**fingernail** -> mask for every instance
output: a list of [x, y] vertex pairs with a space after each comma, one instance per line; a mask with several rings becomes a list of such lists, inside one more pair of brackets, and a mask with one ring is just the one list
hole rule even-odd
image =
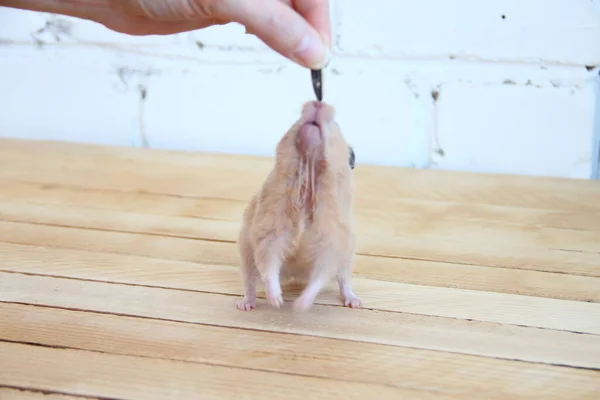
[[293, 56], [296, 60], [312, 69], [322, 69], [328, 65], [330, 56], [328, 49], [319, 38], [311, 34], [307, 34], [298, 47]]

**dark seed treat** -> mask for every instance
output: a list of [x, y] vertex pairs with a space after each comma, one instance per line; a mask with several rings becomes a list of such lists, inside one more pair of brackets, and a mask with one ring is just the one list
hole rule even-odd
[[318, 101], [322, 101], [322, 70], [311, 70], [311, 75], [313, 87], [316, 97], [317, 97]]

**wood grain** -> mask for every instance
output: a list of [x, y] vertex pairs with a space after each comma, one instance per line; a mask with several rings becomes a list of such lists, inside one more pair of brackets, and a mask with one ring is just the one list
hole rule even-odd
[[[47, 204], [67, 206], [99, 208], [104, 210], [121, 211], [164, 216], [238, 221], [248, 200], [241, 200], [207, 197], [192, 197], [167, 195], [133, 191], [105, 190], [59, 184], [45, 184], [7, 180], [0, 180], [3, 190], [0, 194], [0, 199], [22, 203]], [[600, 209], [597, 213], [587, 212], [565, 211], [499, 206], [484, 204], [465, 204], [461, 202], [419, 200], [399, 198], [359, 197], [356, 201], [356, 213], [379, 211], [394, 217], [393, 222], [403, 224], [423, 223], [425, 221], [441, 221], [490, 223], [514, 226], [533, 226], [596, 231], [600, 230]]]
[[299, 314], [291, 313], [288, 306], [278, 310], [266, 307], [266, 302], [258, 301], [259, 312], [241, 313], [235, 307], [236, 297], [219, 294], [183, 291], [35, 276], [0, 273], [0, 301], [94, 311], [203, 324], [351, 340], [508, 359], [592, 368], [600, 368], [600, 335], [582, 334], [560, 331], [403, 313], [385, 312], [374, 310], [355, 310], [338, 306], [316, 305], [310, 314]]
[[[462, 396], [494, 398], [513, 397], [539, 399], [561, 399], [591, 395], [598, 386], [600, 371], [596, 371], [544, 365], [360, 342], [247, 330], [109, 315], [0, 303], [0, 339], [96, 351], [106, 353], [176, 360], [249, 369], [381, 385]], [[513, 381], [524, 380], [523, 387], [516, 388]]]
[[600, 393], [600, 182], [577, 180], [452, 172], [360, 165], [352, 172], [356, 180], [355, 214], [359, 249], [354, 281], [355, 291], [365, 300], [364, 310], [343, 308], [333, 282], [308, 313], [292, 313], [288, 304], [302, 288], [286, 285], [283, 309], [268, 308], [260, 292], [257, 310], [245, 314], [236, 310], [235, 301], [242, 293], [236, 238], [243, 209], [272, 166], [272, 158], [139, 149], [0, 138], [0, 380], [1, 399], [220, 399], [273, 397], [278, 399], [327, 398], [503, 399], [507, 398], [596, 399]]
[[[398, 258], [375, 257], [358, 255], [355, 274], [364, 278], [426, 285], [458, 288], [574, 300], [600, 302], [600, 285], [598, 279], [568, 274], [501, 268], [489, 268], [479, 265], [471, 265]], [[107, 247], [101, 243], [106, 234], [44, 226], [32, 226], [20, 224], [4, 224], [0, 223], [0, 235], [5, 231], [4, 240], [14, 243], [23, 243], [35, 246], [43, 243], [58, 247], [76, 248], [77, 244], [85, 240], [85, 248], [98, 251], [105, 251]], [[179, 248], [179, 253], [166, 255], [153, 245], [156, 239], [139, 237], [134, 240], [135, 247], [130, 246], [132, 235], [119, 235], [121, 240], [107, 250], [119, 253], [139, 254], [162, 258], [175, 258], [179, 261], [197, 261], [199, 249], [205, 248], [209, 254], [215, 254], [209, 248], [223, 249], [221, 257], [213, 257], [210, 262], [226, 265], [239, 265], [239, 259], [235, 246], [221, 243], [193, 242], [182, 240], [164, 239]], [[166, 227], [173, 226], [171, 222], [163, 221], [162, 226]]]
[[[193, 196], [221, 197], [242, 200], [247, 199], [272, 166], [272, 158], [246, 156], [122, 148], [93, 145], [66, 145], [56, 142], [40, 142], [4, 139], [0, 148], [0, 177], [32, 182], [57, 183], [100, 189], [111, 189]], [[588, 181], [555, 178], [497, 175], [373, 166], [359, 164], [355, 171], [358, 196], [389, 198], [402, 198], [438, 201], [453, 201], [470, 204], [489, 204], [505, 206], [593, 212], [599, 213], [600, 195], [600, 185], [590, 185]], [[33, 158], [45, 167], [41, 170], [29, 161]]]
[[284, 398], [295, 399], [305, 399], [305, 388], [310, 388], [311, 394], [323, 398], [361, 398], [375, 394], [378, 398], [393, 399], [403, 396], [420, 399], [451, 398], [442, 394], [386, 386], [284, 374], [187, 362], [110, 354], [79, 350], [50, 348], [12, 343], [0, 343], [0, 350], [5, 362], [0, 364], [0, 384], [10, 383], [19, 386], [30, 387], [76, 395], [129, 399], [195, 399], [199, 397], [209, 399], [257, 398], [276, 393]]
[[[38, 225], [0, 221], [0, 241], [11, 243], [36, 244], [52, 246], [89, 249], [97, 251], [118, 252], [133, 254], [151, 255], [161, 258], [189, 261], [202, 261], [221, 264], [234, 265], [240, 263], [235, 244], [228, 241], [216, 242], [183, 237], [156, 235], [147, 235], [134, 232], [113, 231], [107, 228], [79, 229], [71, 227], [67, 224], [63, 226]], [[600, 269], [596, 264], [600, 258], [600, 254], [555, 250], [550, 251], [543, 257], [550, 257], [548, 263], [543, 263], [542, 257], [537, 257], [538, 263], [530, 263], [526, 254], [530, 254], [532, 259], [536, 259], [533, 251], [525, 250], [517, 257], [509, 252], [503, 257], [513, 260], [512, 263], [520, 269], [565, 273], [586, 276], [600, 276]], [[64, 216], [64, 220], [68, 221], [70, 217]], [[455, 263], [460, 263], [460, 261], [451, 260]], [[424, 248], [425, 244], [418, 245]]]
[[[207, 264], [240, 265], [236, 245], [230, 242], [219, 242], [173, 237], [164, 237], [153, 235], [84, 229], [79, 229], [68, 227], [37, 225], [0, 221], [0, 240], [9, 243], [50, 246], [101, 252], [146, 256], [177, 261], [200, 262]], [[410, 265], [409, 272], [422, 267], [421, 275], [427, 274], [425, 267], [430, 267], [431, 263], [425, 264], [416, 260], [401, 260], [377, 257], [358, 257], [356, 270], [358, 274], [373, 270], [377, 274], [389, 277], [393, 276], [400, 281], [413, 275], [401, 273], [403, 266]], [[450, 275], [451, 281], [461, 273], [475, 271], [480, 277], [479, 279], [489, 282], [490, 277], [499, 276], [505, 279], [506, 284], [502, 285], [502, 290], [516, 284], [515, 292], [519, 293], [519, 287], [530, 288], [531, 281], [519, 281], [519, 277], [529, 277], [524, 274], [512, 274], [508, 272], [486, 275], [485, 269], [462, 267], [451, 264], [440, 265], [433, 264], [435, 271], [446, 270], [438, 276], [444, 277]], [[583, 300], [597, 299], [600, 295], [596, 281], [589, 281], [587, 286], [590, 287]], [[533, 278], [537, 278], [536, 286], [542, 285], [548, 275], [534, 274]], [[564, 277], [560, 278], [553, 274], [549, 281], [566, 281], [573, 278]], [[584, 270], [591, 274], [600, 274], [600, 270], [591, 267]], [[577, 279], [577, 290], [585, 290], [586, 285], [579, 286], [583, 279]], [[469, 281], [472, 276], [466, 275], [459, 279]], [[496, 281], [490, 285], [501, 285], [502, 281]], [[561, 293], [561, 289], [552, 293]], [[565, 285], [565, 291], [570, 286]]]
[[[372, 212], [365, 216], [357, 218], [357, 230], [362, 233], [358, 238], [358, 252], [368, 255], [398, 257], [512, 268], [537, 270], [551, 272], [563, 272], [591, 276], [600, 276], [600, 232], [551, 228], [539, 228], [517, 229], [513, 226], [486, 226], [461, 224], [449, 221], [442, 226], [438, 223], [436, 229], [426, 229], [424, 224], [390, 224], [386, 212]], [[114, 231], [142, 233], [208, 240], [236, 241], [240, 221], [227, 221], [150, 215], [131, 212], [119, 212], [82, 207], [27, 204], [12, 202], [0, 202], [0, 218], [4, 220], [100, 229]]]
[[[567, 224], [568, 230], [555, 222], [552, 226], [515, 224], [508, 224], [493, 216], [489, 218], [473, 217], [460, 218], [462, 209], [469, 208], [470, 203], [461, 198], [461, 204], [448, 207], [448, 200], [444, 200], [441, 206], [427, 196], [420, 197], [427, 203], [412, 202], [407, 204], [421, 204], [416, 208], [389, 201], [384, 193], [392, 183], [368, 191], [369, 196], [362, 196], [357, 188], [357, 223], [359, 251], [363, 254], [424, 260], [595, 276], [600, 276], [600, 223], [600, 197], [592, 184], [583, 199], [599, 200], [594, 207], [579, 209], [573, 220], [589, 224]], [[142, 157], [143, 162], [134, 157], [122, 159], [115, 155], [107, 167], [100, 170], [92, 168], [105, 157], [104, 153], [84, 146], [85, 151], [74, 155], [70, 150], [57, 151], [64, 158], [50, 157], [61, 146], [51, 146], [44, 157], [49, 159], [43, 172], [60, 178], [62, 191], [69, 175], [102, 174], [98, 179], [89, 177], [75, 183], [81, 188], [108, 189], [115, 193], [136, 191], [134, 182], [150, 182], [168, 172], [172, 177], [161, 181], [176, 182], [192, 179], [180, 168], [202, 166], [208, 168], [213, 162], [215, 170], [228, 176], [212, 179], [212, 175], [203, 175], [209, 182], [198, 182], [199, 191], [193, 195], [202, 197], [202, 206], [208, 205], [209, 212], [202, 219], [185, 217], [185, 209], [176, 216], [151, 214], [129, 211], [99, 210], [84, 206], [75, 206], [72, 201], [66, 205], [50, 205], [20, 204], [16, 201], [4, 203], [0, 208], [2, 218], [14, 221], [35, 221], [39, 223], [71, 225], [113, 230], [231, 241], [235, 240], [243, 204], [260, 183], [265, 173], [245, 177], [244, 182], [253, 182], [255, 189], [234, 195], [228, 182], [243, 170], [229, 155], [231, 163], [225, 164], [226, 156], [204, 156], [184, 157], [186, 162], [174, 163], [168, 156], [166, 162], [158, 155], [153, 163]], [[118, 182], [126, 182], [125, 176], [131, 169], [135, 173], [157, 170], [155, 174], [136, 178], [127, 188], [95, 185], [103, 179], [115, 181], [112, 177], [120, 167]], [[550, 180], [563, 189], [578, 195], [582, 185], [564, 180]], [[23, 161], [18, 152], [8, 152], [1, 160]], [[468, 180], [476, 180], [479, 186], [490, 187], [479, 175], [468, 174]], [[502, 182], [515, 182], [515, 190], [523, 190], [518, 178], [501, 177]], [[23, 177], [28, 167], [24, 165], [17, 169], [13, 167]], [[172, 196], [185, 196], [187, 192], [167, 191]], [[263, 172], [267, 171], [271, 162], [267, 159], [261, 159], [266, 165]], [[142, 169], [135, 169], [137, 161], [145, 163]], [[438, 191], [439, 184], [423, 186]], [[71, 193], [70, 198], [79, 198], [78, 194]], [[358, 187], [362, 177], [357, 172]], [[57, 163], [55, 171], [51, 170], [53, 163]], [[223, 210], [218, 212], [217, 200]], [[34, 145], [31, 151], [37, 154]], [[424, 175], [422, 170], [415, 175]]]

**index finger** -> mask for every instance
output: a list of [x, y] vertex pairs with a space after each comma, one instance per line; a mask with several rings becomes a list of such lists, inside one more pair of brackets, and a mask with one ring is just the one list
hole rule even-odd
[[292, 6], [302, 17], [306, 19], [309, 24], [314, 27], [328, 47], [331, 48], [331, 26], [329, 4], [329, 0], [292, 0]]
[[328, 63], [328, 47], [317, 30], [299, 13], [290, 5], [289, 1], [273, 0], [212, 0], [213, 10], [208, 14], [218, 19], [240, 23], [275, 51], [299, 64], [312, 69], [319, 69]]

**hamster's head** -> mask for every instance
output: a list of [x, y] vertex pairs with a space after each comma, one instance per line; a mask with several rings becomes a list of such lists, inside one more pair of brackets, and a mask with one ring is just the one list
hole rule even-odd
[[281, 140], [277, 148], [277, 158], [282, 161], [302, 163], [306, 162], [325, 165], [332, 170], [341, 170], [354, 169], [355, 159], [354, 149], [348, 145], [336, 120], [334, 107], [326, 103], [311, 100], [303, 105], [300, 117]]

